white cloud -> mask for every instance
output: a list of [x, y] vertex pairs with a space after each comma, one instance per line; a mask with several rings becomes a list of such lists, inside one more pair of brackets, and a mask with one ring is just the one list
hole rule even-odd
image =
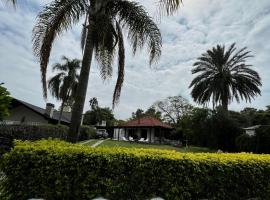
[[[161, 29], [163, 37], [163, 50], [160, 63], [150, 69], [148, 65], [148, 57], [145, 50], [133, 57], [129, 48], [127, 47], [125, 83], [122, 92], [120, 103], [115, 110], [116, 117], [127, 118], [139, 107], [145, 109], [158, 99], [180, 94], [191, 100], [188, 87], [192, 77], [190, 71], [193, 61], [209, 48], [218, 43], [225, 44], [236, 42], [238, 47], [247, 46], [256, 57], [250, 61], [261, 75], [263, 84], [262, 95], [250, 104], [243, 103], [239, 104], [233, 103], [230, 108], [238, 110], [246, 106], [251, 106], [262, 108], [270, 103], [270, 71], [269, 64], [270, 40], [270, 4], [269, 0], [260, 0], [260, 3], [256, 3], [252, 0], [200, 0], [186, 1], [176, 15], [169, 17], [164, 17], [159, 21], [157, 15], [157, 10], [153, 1], [144, 1], [140, 1], [157, 21]], [[0, 7], [0, 81], [3, 81], [14, 96], [40, 106], [45, 104], [42, 98], [39, 67], [32, 53], [31, 44], [31, 33], [37, 13], [42, 8], [38, 5], [44, 4], [44, 0], [28, 0], [25, 4], [18, 7], [15, 12], [12, 8]], [[58, 62], [63, 54], [71, 58], [81, 58], [81, 52], [79, 44], [80, 24], [59, 38], [54, 46], [50, 64]], [[102, 106], [110, 106], [115, 82], [115, 77], [108, 83], [103, 84], [95, 63], [91, 72], [87, 97], [87, 102], [92, 97], [96, 96]], [[47, 76], [51, 75], [50, 68]], [[50, 97], [48, 101], [53, 101]]]

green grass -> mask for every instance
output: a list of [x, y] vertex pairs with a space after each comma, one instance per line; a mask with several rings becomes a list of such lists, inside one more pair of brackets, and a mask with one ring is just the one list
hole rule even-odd
[[[192, 146], [184, 147], [174, 147], [169, 145], [153, 144], [148, 144], [132, 142], [120, 141], [107, 140], [100, 144], [97, 148], [100, 147], [117, 147], [136, 148], [149, 148], [158, 149], [171, 150], [175, 150], [179, 152], [192, 152], [196, 153], [203, 152], [214, 152], [214, 151], [207, 148], [201, 147]], [[89, 143], [84, 144], [84, 145], [88, 145], [90, 146], [99, 140], [93, 140]]]

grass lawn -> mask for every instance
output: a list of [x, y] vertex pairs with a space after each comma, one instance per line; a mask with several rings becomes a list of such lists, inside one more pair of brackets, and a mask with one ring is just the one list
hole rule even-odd
[[[171, 150], [175, 150], [179, 152], [192, 152], [196, 153], [203, 152], [214, 152], [214, 150], [211, 150], [207, 148], [201, 147], [192, 146], [184, 147], [175, 147], [168, 145], [150, 144], [138, 143], [134, 142], [118, 141], [109, 140], [105, 141], [96, 147], [117, 147], [136, 148], [149, 148], [158, 149]], [[92, 140], [88, 143], [82, 144], [84, 145], [88, 145], [90, 146], [99, 140]]]
[[79, 143], [83, 145], [91, 146], [97, 142], [99, 140], [91, 139], [93, 140], [83, 141]]

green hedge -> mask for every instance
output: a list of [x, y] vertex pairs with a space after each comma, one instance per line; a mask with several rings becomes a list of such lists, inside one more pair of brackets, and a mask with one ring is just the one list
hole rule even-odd
[[260, 128], [256, 130], [256, 132], [255, 136], [249, 136], [246, 134], [245, 133], [236, 138], [236, 145], [238, 150], [242, 152], [250, 152], [259, 153], [270, 154], [270, 127], [260, 127]]
[[80, 141], [88, 140], [91, 139], [95, 139], [96, 137], [96, 131], [93, 127], [85, 125], [82, 125], [80, 129], [80, 133], [78, 139]]
[[99, 196], [113, 200], [124, 200], [128, 199], [137, 200], [148, 199], [152, 197], [161, 197], [167, 200], [194, 200], [199, 199], [238, 200], [251, 198], [270, 199], [270, 155], [240, 154], [206, 154], [178, 153], [174, 151], [143, 149], [105, 148], [94, 148], [70, 144], [59, 141], [40, 141], [36, 142], [17, 142], [15, 149], [9, 153], [4, 155], [1, 166], [6, 178], [2, 182], [1, 199], [14, 200], [25, 200], [29, 198], [43, 198], [47, 200], [60, 199], [68, 200], [79, 199], [92, 199]]
[[[25, 125], [21, 124], [23, 125], [0, 125], [0, 137], [11, 137], [18, 140], [29, 140], [34, 141], [36, 140], [53, 138], [59, 139], [66, 140], [68, 132], [68, 126], [62, 125], [40, 125], [36, 126], [32, 125]], [[82, 126], [80, 130], [79, 141], [91, 139], [95, 139], [96, 131], [90, 126]]]
[[65, 139], [67, 138], [68, 127], [63, 125], [40, 125], [36, 126], [32, 125], [26, 125], [20, 124], [22, 125], [0, 125], [0, 134], [4, 136], [9, 136], [15, 138], [13, 139], [22, 140], [36, 140], [52, 138]]

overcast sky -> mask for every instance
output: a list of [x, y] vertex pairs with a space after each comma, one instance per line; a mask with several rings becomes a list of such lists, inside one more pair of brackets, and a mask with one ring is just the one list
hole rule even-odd
[[[192, 65], [198, 56], [214, 45], [219, 44], [229, 45], [236, 41], [238, 49], [245, 46], [256, 56], [248, 61], [260, 73], [262, 80], [262, 96], [256, 98], [250, 105], [244, 102], [240, 104], [234, 103], [230, 105], [230, 109], [239, 110], [247, 106], [263, 108], [270, 103], [270, 0], [264, 0], [257, 1], [251, 0], [184, 0], [183, 5], [176, 15], [169, 17], [163, 17], [160, 21], [157, 14], [157, 8], [153, 0], [140, 0], [161, 29], [163, 40], [162, 56], [158, 64], [150, 68], [148, 64], [148, 58], [145, 51], [138, 52], [134, 58], [126, 42], [126, 67], [125, 82], [123, 86], [120, 102], [114, 112], [117, 118], [124, 119], [130, 117], [131, 113], [138, 108], [146, 109], [156, 101], [170, 96], [181, 95], [193, 103], [188, 86], [192, 79], [191, 71]], [[31, 36], [37, 13], [41, 10], [45, 2], [50, 2], [50, 0], [19, 0], [20, 4], [16, 10], [9, 6], [0, 3], [0, 82], [5, 82], [5, 85], [14, 97], [42, 107], [46, 106], [42, 95], [39, 67], [38, 63], [32, 52]], [[80, 37], [81, 24], [79, 24], [70, 31], [61, 36], [54, 45], [48, 69], [48, 77], [52, 76], [51, 69], [52, 64], [60, 61], [61, 56], [65, 55], [70, 58], [81, 58]], [[91, 71], [85, 109], [89, 108], [88, 102], [90, 98], [97, 97], [101, 106], [111, 106], [113, 91], [116, 78], [116, 65], [115, 67], [114, 76], [110, 81], [103, 83], [99, 75], [98, 68], [94, 62]], [[47, 102], [54, 102], [57, 106], [61, 104], [49, 97]]]

